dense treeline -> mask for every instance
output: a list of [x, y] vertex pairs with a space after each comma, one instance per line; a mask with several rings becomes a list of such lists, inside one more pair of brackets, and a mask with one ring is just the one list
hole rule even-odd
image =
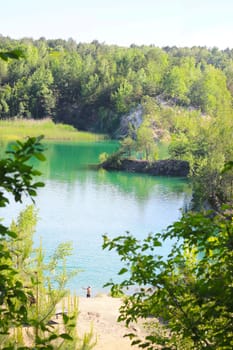
[[133, 45], [129, 48], [105, 45], [96, 41], [89, 43], [77, 43], [73, 40], [47, 40], [43, 38], [36, 40], [28, 39], [16, 40], [0, 36], [0, 51], [20, 49], [25, 53], [25, 59], [19, 60], [0, 61], [0, 119], [6, 119], [15, 117], [24, 118], [42, 118], [50, 116], [55, 120], [73, 124], [79, 128], [112, 133], [119, 124], [120, 117], [142, 102], [146, 96], [158, 98], [183, 107], [192, 106], [211, 116], [229, 113], [232, 107], [233, 81], [233, 50], [228, 49], [221, 51], [216, 48], [208, 49], [204, 47], [183, 48], [171, 47], [160, 48], [152, 46], [139, 46]]

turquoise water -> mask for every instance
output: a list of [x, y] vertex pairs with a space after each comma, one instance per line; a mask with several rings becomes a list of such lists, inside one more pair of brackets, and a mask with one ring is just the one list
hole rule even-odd
[[[118, 280], [117, 273], [121, 267], [121, 263], [115, 253], [102, 250], [102, 235], [108, 233], [110, 237], [123, 234], [127, 231], [141, 239], [151, 232], [157, 232], [162, 230], [180, 217], [181, 213], [180, 209], [189, 201], [190, 193], [189, 185], [184, 179], [163, 177], [154, 177], [143, 175], [90, 169], [87, 165], [97, 163], [99, 155], [103, 152], [112, 153], [118, 145], [113, 142], [101, 142], [99, 143], [48, 143], [46, 152], [47, 162], [38, 165], [43, 174], [43, 180], [46, 186], [38, 191], [36, 202], [40, 217], [35, 236], [35, 245], [38, 245], [41, 239], [47, 255], [50, 255], [55, 246], [60, 242], [72, 241], [74, 249], [74, 255], [67, 260], [68, 268], [77, 268], [83, 271], [68, 284], [70, 289], [81, 295], [85, 293], [82, 288], [91, 285], [94, 294], [104, 291], [103, 286], [109, 279]], [[26, 204], [31, 203], [27, 198], [23, 206], [11, 204], [8, 208], [4, 209], [2, 217], [6, 217], [5, 222], [9, 223]], [[166, 255], [170, 245], [169, 241], [160, 253]]]

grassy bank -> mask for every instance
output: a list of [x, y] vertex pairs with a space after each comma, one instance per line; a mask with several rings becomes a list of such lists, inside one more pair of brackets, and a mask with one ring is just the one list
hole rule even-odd
[[56, 124], [50, 119], [37, 120], [27, 119], [22, 119], [20, 120], [0, 120], [0, 140], [4, 140], [11, 141], [18, 139], [22, 139], [31, 136], [31, 137], [36, 136], [43, 134], [46, 140], [79, 141], [95, 141], [102, 140], [106, 137], [103, 135], [98, 135], [93, 133], [77, 131], [75, 128], [69, 125], [61, 124]]

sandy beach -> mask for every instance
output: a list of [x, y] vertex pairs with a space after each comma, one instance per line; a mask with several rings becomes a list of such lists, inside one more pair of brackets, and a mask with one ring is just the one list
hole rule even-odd
[[[123, 324], [116, 321], [119, 314], [119, 308], [121, 304], [121, 299], [111, 297], [104, 295], [92, 298], [79, 297], [79, 306], [78, 329], [79, 336], [89, 331], [92, 325], [94, 334], [97, 339], [97, 344], [94, 349], [99, 350], [118, 350], [139, 349], [135, 346], [132, 347], [128, 338], [124, 338], [124, 334], [129, 333], [130, 329], [125, 328]], [[133, 328], [136, 328], [139, 333], [140, 331], [137, 325]]]

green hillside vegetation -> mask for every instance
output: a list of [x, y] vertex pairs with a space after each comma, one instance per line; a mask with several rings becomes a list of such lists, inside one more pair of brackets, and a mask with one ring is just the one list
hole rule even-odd
[[166, 101], [173, 105], [194, 108], [208, 115], [217, 116], [221, 114], [230, 114], [232, 109], [233, 77], [233, 50], [228, 49], [221, 51], [216, 48], [208, 49], [204, 47], [183, 48], [171, 47], [160, 48], [153, 46], [140, 46], [132, 45], [128, 48], [107, 45], [94, 41], [89, 44], [81, 43], [77, 44], [74, 40], [46, 40], [42, 38], [38, 40], [27, 39], [13, 40], [7, 37], [0, 37], [0, 51], [21, 49], [26, 57], [19, 60], [0, 60], [0, 119], [23, 118], [39, 119], [51, 116], [55, 122], [62, 122], [71, 124], [81, 130], [86, 130], [113, 133], [119, 124], [121, 117], [142, 103], [146, 96]]

